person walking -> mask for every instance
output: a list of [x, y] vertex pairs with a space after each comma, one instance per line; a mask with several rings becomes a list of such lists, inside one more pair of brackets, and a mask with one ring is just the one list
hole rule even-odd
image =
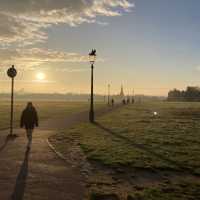
[[136, 103], [135, 102], [135, 100], [133, 96], [132, 98], [132, 104]]
[[114, 101], [113, 97], [111, 101], [112, 107], [114, 107]]
[[127, 104], [131, 103], [130, 102], [130, 100], [128, 96], [127, 98]]
[[38, 127], [38, 117], [37, 112], [35, 108], [32, 103], [33, 102], [28, 102], [26, 107], [23, 111], [21, 116], [20, 127], [23, 128], [23, 126], [26, 130], [27, 138], [29, 142], [28, 145], [29, 148], [32, 140], [32, 134], [35, 127], [35, 126]]

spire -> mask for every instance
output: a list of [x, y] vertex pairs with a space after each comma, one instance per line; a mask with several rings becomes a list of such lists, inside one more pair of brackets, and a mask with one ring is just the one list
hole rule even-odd
[[123, 85], [121, 85], [121, 89], [120, 94], [121, 97], [124, 97]]

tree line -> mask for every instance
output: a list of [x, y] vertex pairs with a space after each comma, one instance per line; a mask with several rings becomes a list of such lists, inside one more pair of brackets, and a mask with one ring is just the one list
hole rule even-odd
[[182, 90], [174, 89], [170, 91], [169, 90], [168, 97], [168, 101], [200, 101], [200, 87], [193, 87], [189, 86], [185, 89], [187, 90]]

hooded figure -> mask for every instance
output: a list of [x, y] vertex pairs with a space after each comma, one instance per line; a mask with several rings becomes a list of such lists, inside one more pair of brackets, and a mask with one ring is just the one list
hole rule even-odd
[[113, 97], [111, 101], [112, 107], [114, 107], [114, 102], [115, 104]]
[[35, 126], [38, 127], [38, 117], [37, 112], [35, 108], [32, 104], [32, 102], [29, 102], [28, 101], [27, 106], [23, 111], [21, 117], [20, 127], [23, 128], [23, 126], [26, 130], [28, 140], [29, 138], [29, 143], [31, 142], [32, 138], [32, 133]]

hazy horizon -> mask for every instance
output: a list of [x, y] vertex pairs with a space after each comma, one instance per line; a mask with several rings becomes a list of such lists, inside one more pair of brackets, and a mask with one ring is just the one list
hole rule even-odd
[[[84, 96], [88, 95], [89, 97], [90, 95], [89, 91], [88, 93], [69, 92], [27, 92], [15, 91], [15, 95], [19, 96], [28, 95], [64, 95], [62, 96], [67, 95]], [[139, 94], [133, 94], [135, 95], [129, 94], [124, 94], [124, 96], [125, 98], [129, 96], [129, 97], [136, 96], [134, 97], [138, 96], [155, 97], [167, 97], [167, 95], [148, 95], [137, 93]], [[94, 93], [95, 96], [99, 96], [106, 97], [108, 96], [108, 94], [100, 93]], [[10, 92], [9, 91], [7, 92], [0, 92], [0, 95], [6, 95], [10, 96]], [[110, 96], [120, 96], [120, 94], [118, 93], [110, 93]]]

